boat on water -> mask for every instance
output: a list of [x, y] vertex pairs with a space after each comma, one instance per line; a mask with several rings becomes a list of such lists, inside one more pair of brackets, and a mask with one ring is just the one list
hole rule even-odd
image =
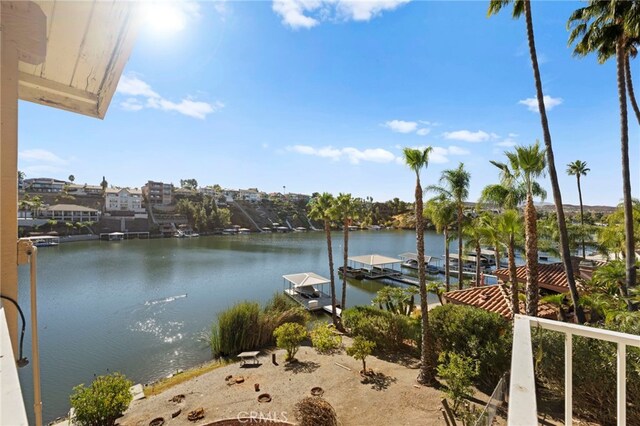
[[234, 228], [225, 228], [227, 229], [223, 229], [222, 234], [225, 235], [233, 235], [237, 233], [237, 230]]
[[107, 240], [110, 241], [121, 241], [125, 238], [124, 237], [125, 234], [121, 232], [113, 232], [108, 234], [107, 235]]
[[[361, 268], [355, 268], [348, 266], [347, 265], [346, 272], [346, 276], [349, 278], [353, 278], [359, 280], [360, 280], [364, 279], [366, 275], [366, 271], [365, 271]], [[344, 273], [344, 269], [341, 265], [338, 269], [338, 272], [341, 277]]]
[[34, 237], [29, 237], [23, 238], [31, 241], [34, 246], [39, 247], [47, 247], [58, 246], [60, 242], [60, 238], [56, 236], [32, 236]]
[[279, 226], [275, 228], [275, 229], [277, 233], [285, 233], [290, 231], [290, 229], [288, 227], [284, 226]]
[[283, 277], [285, 284], [284, 293], [309, 311], [313, 311], [326, 310], [325, 307], [331, 308], [331, 296], [323, 291], [325, 285], [330, 284], [330, 280], [312, 272], [300, 273], [285, 275]]
[[190, 230], [178, 230], [174, 235], [175, 237], [180, 238], [192, 238], [201, 236], [197, 233]]
[[294, 232], [306, 232], [308, 231], [307, 228], [303, 227], [296, 227], [294, 230]]
[[[401, 267], [417, 270], [419, 266], [418, 257], [417, 253], [406, 252], [399, 255], [400, 259], [402, 260]], [[437, 257], [425, 255], [424, 257], [424, 261], [427, 273], [432, 274], [436, 274], [440, 273], [442, 269], [440, 265], [441, 259]]]
[[[460, 263], [462, 263], [462, 268], [463, 272], [475, 273], [477, 260], [475, 255], [473, 256], [466, 254], [460, 257], [457, 253], [449, 253], [449, 264], [451, 269], [457, 271]], [[481, 255], [480, 262], [480, 271], [484, 273], [491, 273], [491, 266]]]
[[251, 232], [251, 230], [247, 228], [239, 228], [238, 230], [238, 234], [244, 234], [242, 235], [250, 234]]

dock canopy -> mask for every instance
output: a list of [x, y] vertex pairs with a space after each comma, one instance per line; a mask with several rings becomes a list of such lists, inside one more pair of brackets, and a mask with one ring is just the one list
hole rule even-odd
[[362, 264], [370, 266], [381, 266], [389, 264], [402, 263], [403, 260], [375, 254], [367, 255], [349, 257], [348, 259], [353, 262]]
[[325, 284], [330, 283], [330, 280], [312, 272], [307, 272], [305, 273], [300, 273], [287, 275], [283, 275], [284, 279], [293, 284], [294, 288], [308, 286], [321, 285]]
[[[399, 255], [399, 257], [404, 259], [417, 261], [418, 257], [417, 253], [413, 253], [407, 252], [408, 253], [403, 253]], [[430, 263], [432, 259], [440, 259], [432, 256], [424, 255], [424, 262], [426, 263]]]
[[[476, 261], [475, 255], [473, 256], [462, 255], [462, 260], [467, 262], [471, 262], [475, 263]], [[450, 259], [459, 260], [459, 255], [456, 253], [450, 253], [449, 256]]]

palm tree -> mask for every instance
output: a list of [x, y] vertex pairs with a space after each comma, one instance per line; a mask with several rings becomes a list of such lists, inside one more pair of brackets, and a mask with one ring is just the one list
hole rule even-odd
[[[463, 210], [464, 202], [467, 198], [469, 193], [470, 173], [464, 169], [464, 164], [460, 163], [456, 169], [451, 169], [443, 171], [439, 182], [440, 186], [431, 186], [427, 187], [427, 191], [433, 191], [455, 201], [457, 212], [458, 255], [463, 256], [462, 245], [462, 228], [464, 217]], [[462, 290], [463, 278], [463, 269], [459, 260], [458, 269], [458, 288]]]
[[480, 217], [480, 222], [484, 236], [484, 240], [493, 247], [495, 253], [496, 269], [500, 268], [501, 260], [501, 253], [503, 245], [503, 236], [500, 232], [499, 226], [501, 217], [501, 215], [488, 214], [488, 212], [484, 212]]
[[512, 307], [514, 314], [519, 313], [519, 300], [518, 293], [519, 293], [517, 277], [517, 270], [515, 260], [515, 251], [516, 237], [522, 233], [522, 225], [520, 216], [517, 210], [507, 210], [497, 217], [499, 218], [497, 225], [499, 234], [503, 235], [507, 241], [508, 266], [509, 272], [509, 278], [511, 285]]
[[[631, 182], [629, 166], [629, 144], [626, 96], [627, 88], [625, 77], [625, 65], [628, 61], [629, 34], [628, 30], [635, 21], [635, 29], [640, 25], [638, 17], [638, 2], [612, 1], [602, 1], [590, 0], [588, 6], [576, 10], [569, 19], [568, 25], [571, 30], [569, 43], [576, 43], [574, 50], [575, 55], [584, 56], [592, 52], [596, 52], [601, 63], [606, 61], [615, 52], [617, 68], [617, 80], [620, 116], [622, 169], [623, 187], [623, 199], [625, 220], [626, 254], [626, 281], [623, 291], [626, 297], [627, 289], [635, 285], [637, 274], [635, 266], [633, 211], [631, 191]], [[635, 309], [633, 304], [629, 304], [629, 310]], [[630, 36], [637, 35], [637, 31]]]
[[435, 383], [435, 361], [428, 317], [428, 308], [426, 282], [426, 273], [424, 261], [424, 230], [423, 205], [423, 193], [420, 178], [420, 171], [428, 166], [429, 155], [432, 151], [432, 147], [428, 147], [423, 150], [408, 148], [403, 149], [405, 163], [416, 173], [415, 200], [416, 236], [417, 245], [418, 271], [421, 311], [422, 338], [421, 357], [421, 365], [420, 372], [417, 379], [419, 383], [429, 385]]
[[490, 162], [501, 170], [501, 178], [507, 187], [512, 186], [509, 181], [517, 180], [524, 184], [527, 191], [525, 210], [525, 236], [527, 281], [526, 286], [526, 314], [532, 316], [537, 316], [538, 296], [538, 258], [537, 235], [537, 215], [533, 200], [533, 185], [534, 179], [543, 175], [546, 166], [544, 150], [540, 149], [539, 141], [533, 145], [527, 146], [517, 146], [513, 152], [505, 151], [509, 164], [492, 161]]
[[[587, 163], [580, 160], [575, 161], [567, 165], [567, 171], [568, 175], [576, 176], [579, 196], [580, 209], [580, 213], [581, 227], [584, 228], [584, 224], [583, 205], [581, 189], [580, 180], [581, 176], [586, 176], [590, 169], [586, 167]], [[583, 237], [582, 244], [583, 258], [586, 258], [585, 242]]]
[[449, 250], [449, 245], [451, 238], [450, 230], [456, 222], [456, 206], [452, 201], [443, 196], [439, 196], [429, 200], [425, 209], [425, 215], [429, 218], [436, 228], [436, 232], [442, 232], [444, 237], [445, 249], [445, 287], [447, 292], [450, 291], [450, 273]]
[[[483, 229], [480, 217], [476, 215], [476, 217], [467, 222], [463, 229], [463, 234], [467, 241], [467, 243], [474, 247], [476, 256], [475, 269], [475, 286], [478, 287], [481, 285], [481, 245], [485, 240], [485, 233]], [[463, 257], [460, 254], [459, 259], [459, 269], [461, 270]]]
[[[536, 49], [530, 0], [513, 0], [513, 18], [519, 18], [523, 13], [525, 18], [528, 44], [532, 67], [543, 136], [554, 202], [556, 209], [560, 240], [561, 255], [569, 288], [570, 288], [574, 305], [578, 306], [578, 294], [571, 261], [571, 255], [568, 242], [568, 236], [561, 194], [555, 162], [551, 137], [546, 110]], [[490, 0], [488, 15], [497, 14], [503, 7], [512, 2], [511, 0]], [[577, 312], [578, 321], [584, 322], [584, 317], [581, 312]]]
[[332, 304], [332, 321], [335, 327], [339, 327], [340, 325], [337, 316], [336, 307], [335, 283], [333, 258], [331, 238], [331, 220], [333, 220], [333, 211], [332, 207], [334, 203], [334, 196], [326, 192], [321, 195], [313, 199], [310, 204], [309, 217], [314, 220], [323, 221], [326, 236], [328, 256]]
[[343, 223], [343, 271], [342, 276], [343, 280], [342, 285], [341, 310], [346, 308], [346, 293], [347, 275], [343, 272], [347, 271], [348, 255], [349, 227], [358, 213], [358, 205], [355, 199], [351, 198], [351, 194], [344, 194], [340, 193], [338, 197], [334, 200], [333, 209], [333, 216], [338, 219], [341, 219]]

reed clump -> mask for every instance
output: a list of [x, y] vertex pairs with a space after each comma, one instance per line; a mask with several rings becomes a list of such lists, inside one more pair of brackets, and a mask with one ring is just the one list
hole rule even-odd
[[256, 302], [246, 301], [240, 302], [221, 312], [217, 316], [217, 321], [213, 323], [209, 337], [209, 343], [214, 357], [224, 357], [233, 356], [245, 351], [257, 350], [274, 344], [273, 332], [279, 326], [286, 323], [294, 323], [306, 325], [310, 318], [309, 314], [302, 308], [296, 305], [283, 294], [275, 294], [269, 302], [263, 308]]

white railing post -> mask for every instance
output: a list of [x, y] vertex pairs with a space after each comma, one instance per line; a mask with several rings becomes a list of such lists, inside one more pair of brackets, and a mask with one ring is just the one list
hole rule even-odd
[[526, 426], [534, 426], [538, 424], [537, 419], [537, 408], [535, 392], [535, 384], [530, 323], [528, 316], [515, 315], [514, 322], [513, 344], [509, 393], [508, 421], [509, 425]]
[[569, 426], [572, 425], [573, 416], [572, 403], [572, 334], [568, 331], [565, 335], [565, 425]]
[[617, 343], [617, 426], [626, 426], [626, 345], [622, 342]]

